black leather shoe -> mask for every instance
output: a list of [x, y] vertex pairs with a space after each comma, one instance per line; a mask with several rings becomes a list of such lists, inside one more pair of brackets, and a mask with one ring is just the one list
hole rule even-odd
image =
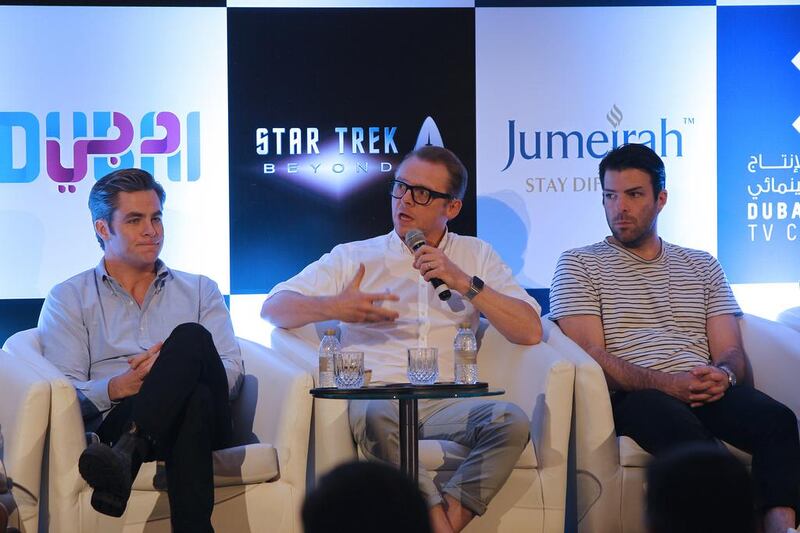
[[150, 451], [150, 442], [137, 432], [135, 428], [123, 434], [113, 448], [103, 443], [91, 443], [81, 455], [78, 464], [80, 474], [93, 489], [91, 503], [94, 509], [103, 514], [118, 517], [124, 513], [130, 495], [132, 483], [142, 463], [147, 457]]

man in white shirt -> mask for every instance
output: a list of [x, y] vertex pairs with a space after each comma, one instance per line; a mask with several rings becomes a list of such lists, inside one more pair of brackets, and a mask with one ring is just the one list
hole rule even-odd
[[[405, 382], [406, 378], [406, 350], [411, 347], [438, 347], [441, 381], [453, 381], [453, 340], [459, 323], [469, 322], [476, 328], [481, 312], [510, 342], [532, 345], [541, 341], [540, 306], [514, 281], [511, 271], [488, 244], [475, 238], [447, 232], [447, 222], [459, 215], [467, 182], [467, 172], [460, 160], [449, 150], [428, 145], [408, 154], [399, 167], [391, 186], [393, 229], [388, 235], [339, 245], [293, 278], [275, 286], [262, 307], [262, 317], [279, 327], [294, 328], [316, 321], [341, 320], [342, 340], [349, 349], [365, 351], [366, 364], [373, 369], [373, 380], [381, 382]], [[515, 404], [479, 400], [442, 400], [419, 402], [420, 439], [452, 439], [472, 449], [451, 480], [441, 488], [442, 496], [427, 472], [420, 471], [420, 484], [428, 499], [432, 524], [436, 532], [461, 531], [476, 514], [481, 515], [510, 474], [529, 437], [529, 420]], [[399, 463], [398, 412], [396, 401], [359, 401], [350, 403], [350, 421], [354, 436], [363, 452], [372, 459]], [[427, 244], [412, 252], [403, 241], [409, 229], [423, 231]], [[440, 278], [454, 293], [445, 303], [437, 297], [429, 280]], [[502, 357], [502, 354], [484, 354], [488, 357]]]

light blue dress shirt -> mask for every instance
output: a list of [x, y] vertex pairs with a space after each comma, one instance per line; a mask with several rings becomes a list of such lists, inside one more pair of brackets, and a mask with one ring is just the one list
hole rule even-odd
[[231, 399], [236, 397], [243, 373], [243, 364], [228, 310], [216, 283], [207, 277], [169, 269], [159, 260], [156, 265], [157, 273], [140, 307], [130, 294], [109, 274], [102, 259], [96, 268], [83, 272], [55, 286], [45, 300], [38, 323], [44, 356], [69, 378], [76, 388], [87, 429], [95, 429], [112, 405], [108, 392], [109, 380], [129, 369], [128, 358], [143, 352], [159, 342], [166, 340], [176, 326], [188, 322], [201, 324], [210, 332], [226, 371]]

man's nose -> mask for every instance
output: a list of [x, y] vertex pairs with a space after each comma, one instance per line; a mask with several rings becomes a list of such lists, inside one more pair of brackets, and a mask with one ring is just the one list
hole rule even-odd
[[152, 221], [148, 220], [145, 220], [143, 227], [143, 231], [142, 231], [144, 235], [149, 236], [154, 235], [156, 232], [155, 226]]
[[408, 205], [413, 205], [414, 203], [412, 189], [408, 188], [405, 192], [401, 198], [402, 202]]

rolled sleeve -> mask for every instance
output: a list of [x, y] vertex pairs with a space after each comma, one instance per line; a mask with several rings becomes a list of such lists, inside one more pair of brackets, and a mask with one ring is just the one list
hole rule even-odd
[[308, 265], [298, 274], [286, 281], [277, 284], [268, 294], [267, 299], [280, 291], [292, 291], [307, 296], [332, 296], [340, 293], [355, 274], [355, 263], [348, 255], [345, 245], [338, 245], [330, 252], [325, 254], [316, 261]]
[[485, 283], [494, 290], [506, 296], [516, 298], [529, 304], [534, 310], [537, 315], [541, 315], [541, 307], [537, 301], [524, 290], [514, 278], [511, 268], [504, 262], [493, 248], [488, 243], [484, 243], [486, 249], [483, 255], [485, 258], [480, 276]]
[[94, 380], [90, 379], [91, 357], [89, 351], [89, 331], [82, 317], [80, 299], [75, 288], [66, 284], [60, 284], [53, 288], [46, 298], [39, 318], [38, 327], [42, 344], [43, 356], [69, 379], [77, 391], [84, 420], [90, 420], [109, 410], [112, 405], [108, 391], [108, 383], [111, 377]]
[[229, 396], [231, 400], [235, 399], [238, 395], [244, 371], [240, 348], [234, 332], [229, 312], [225, 304], [224, 299], [215, 282], [204, 276], [200, 276], [201, 305], [200, 314], [200, 323], [211, 333], [213, 341], [222, 361], [226, 373], [229, 389]]

